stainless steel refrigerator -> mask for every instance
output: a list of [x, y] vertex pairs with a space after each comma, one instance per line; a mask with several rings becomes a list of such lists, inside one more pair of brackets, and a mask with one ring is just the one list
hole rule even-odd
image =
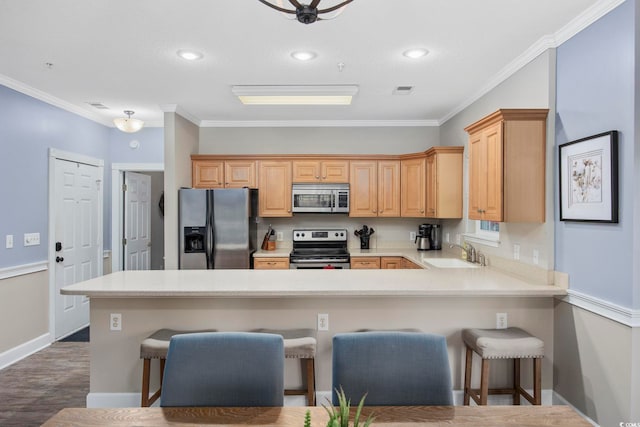
[[253, 267], [252, 255], [257, 246], [257, 216], [258, 190], [244, 188], [240, 189], [180, 189], [178, 194], [179, 204], [179, 269], [248, 269]]

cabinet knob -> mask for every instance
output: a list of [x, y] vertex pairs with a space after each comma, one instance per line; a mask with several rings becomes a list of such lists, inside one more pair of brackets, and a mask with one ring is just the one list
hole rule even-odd
[[383, 213], [385, 211], [381, 210], [380, 209], [379, 213]]
[[420, 213], [424, 213], [424, 210], [420, 210]]
[[372, 210], [372, 213], [376, 213], [376, 210]]
[[315, 176], [315, 179], [320, 179], [320, 177], [319, 176]]
[[326, 176], [323, 176], [322, 179], [326, 179]]

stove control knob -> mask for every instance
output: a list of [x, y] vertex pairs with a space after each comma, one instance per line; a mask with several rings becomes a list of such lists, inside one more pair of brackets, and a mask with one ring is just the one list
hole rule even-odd
[[302, 233], [301, 236], [304, 237], [305, 237], [305, 233]]
[[336, 231], [335, 236], [338, 237], [339, 233], [338, 234]]
[[343, 231], [342, 233], [341, 231], [340, 236], [343, 237], [344, 235]]

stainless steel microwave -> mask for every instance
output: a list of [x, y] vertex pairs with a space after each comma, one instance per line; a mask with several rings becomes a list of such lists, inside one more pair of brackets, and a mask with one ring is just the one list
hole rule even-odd
[[295, 213], [349, 213], [349, 184], [293, 184], [292, 191], [292, 211]]

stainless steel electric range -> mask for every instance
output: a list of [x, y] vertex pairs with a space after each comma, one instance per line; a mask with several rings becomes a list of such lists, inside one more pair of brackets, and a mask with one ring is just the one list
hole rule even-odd
[[347, 229], [299, 229], [293, 231], [293, 249], [290, 255], [290, 269], [350, 269], [350, 256], [347, 247]]

